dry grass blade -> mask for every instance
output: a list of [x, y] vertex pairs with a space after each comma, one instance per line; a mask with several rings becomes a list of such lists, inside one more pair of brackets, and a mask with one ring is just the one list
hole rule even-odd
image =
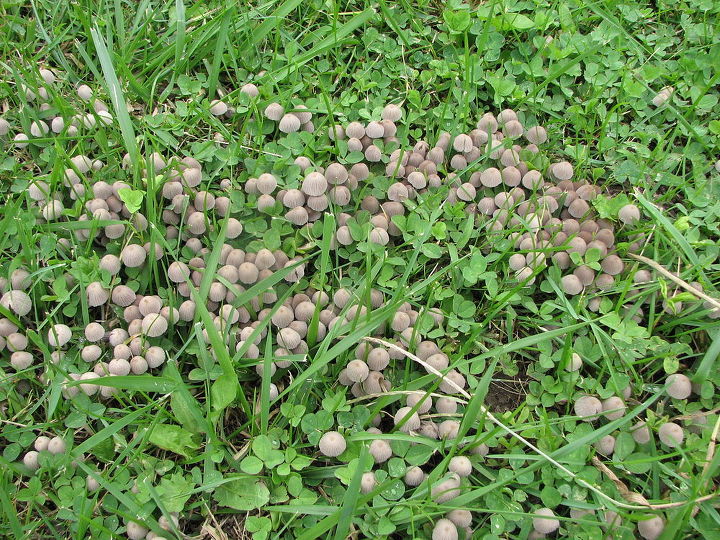
[[661, 265], [655, 261], [644, 256], [630, 253], [630, 256], [648, 265], [657, 271], [665, 277], [691, 293], [712, 305], [717, 309], [720, 309], [720, 301], [719, 301], [696, 289], [685, 281], [677, 277], [667, 270]]

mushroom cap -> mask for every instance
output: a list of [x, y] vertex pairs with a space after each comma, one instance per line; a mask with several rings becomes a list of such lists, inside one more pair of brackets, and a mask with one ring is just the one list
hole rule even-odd
[[321, 172], [313, 171], [308, 174], [303, 181], [301, 189], [306, 195], [316, 197], [323, 195], [326, 191], [328, 187], [328, 183], [325, 177]]
[[108, 300], [110, 296], [108, 292], [104, 288], [101, 283], [96, 281], [89, 284], [86, 289], [86, 294], [89, 307], [96, 307], [104, 305]]
[[387, 104], [384, 108], [382, 112], [382, 120], [388, 120], [394, 122], [399, 121], [402, 116], [402, 108], [395, 104]]
[[382, 138], [384, 135], [384, 129], [383, 125], [379, 122], [375, 121], [371, 121], [366, 125], [365, 130], [365, 135], [370, 138], [375, 139]]
[[594, 443], [594, 448], [600, 453], [606, 456], [610, 456], [614, 450], [616, 440], [614, 436], [610, 435], [604, 436]]
[[600, 400], [593, 396], [586, 396], [579, 397], [575, 402], [574, 409], [576, 416], [580, 417], [589, 421], [593, 421], [597, 415], [602, 412], [602, 404]]
[[450, 520], [445, 518], [441, 518], [436, 523], [433, 529], [432, 536], [432, 540], [457, 540], [459, 537], [456, 525]]
[[164, 334], [168, 328], [168, 320], [158, 313], [151, 313], [142, 318], [142, 330], [144, 334], [150, 337], [158, 337]]
[[39, 465], [38, 458], [39, 452], [34, 450], [30, 450], [24, 455], [23, 460], [23, 464], [29, 469], [33, 471], [39, 469]]
[[62, 324], [57, 324], [52, 326], [48, 332], [48, 343], [53, 347], [62, 347], [69, 342], [72, 336], [72, 332], [69, 326]]
[[141, 540], [145, 538], [148, 533], [148, 529], [137, 523], [133, 521], [128, 521], [126, 527], [126, 535], [129, 540]]
[[676, 447], [682, 445], [684, 438], [684, 433], [683, 429], [679, 424], [672, 422], [666, 422], [659, 427], [658, 434], [660, 441], [669, 447]]
[[412, 466], [406, 470], [404, 477], [404, 481], [407, 486], [413, 487], [418, 486], [424, 479], [425, 475], [421, 468], [417, 466]]
[[646, 540], [656, 540], [663, 532], [665, 525], [663, 518], [659, 516], [654, 516], [649, 519], [640, 521], [638, 523], [638, 531], [641, 537]]
[[493, 188], [499, 186], [502, 182], [502, 175], [500, 170], [494, 167], [491, 167], [482, 171], [480, 177], [480, 181], [482, 185], [489, 188]]
[[632, 436], [636, 443], [641, 444], [647, 444], [650, 440], [650, 433], [649, 429], [644, 421], [640, 421], [635, 424], [631, 429]]
[[326, 180], [331, 184], [335, 185], [344, 183], [348, 178], [349, 174], [347, 170], [342, 164], [338, 163], [330, 163], [327, 167], [324, 173]]
[[280, 329], [277, 334], [277, 340], [278, 344], [287, 349], [290, 350], [294, 349], [299, 346], [302, 339], [298, 332], [292, 328], [288, 327]]
[[28, 294], [21, 290], [13, 289], [3, 294], [2, 298], [0, 298], [0, 305], [12, 311], [18, 316], [22, 317], [28, 314], [32, 307], [32, 301]]
[[622, 417], [626, 409], [626, 406], [623, 400], [619, 397], [615, 396], [612, 396], [602, 401], [602, 409], [605, 414], [606, 418], [612, 421]]
[[128, 244], [122, 251], [120, 257], [123, 263], [128, 267], [132, 268], [141, 266], [145, 261], [147, 257], [147, 254], [144, 248], [138, 244]]
[[692, 391], [692, 385], [690, 379], [682, 374], [677, 373], [669, 375], [666, 379], [665, 384], [666, 392], [671, 398], [678, 399], [687, 399], [690, 395]]
[[279, 122], [279, 130], [284, 133], [292, 133], [296, 132], [300, 129], [301, 125], [301, 120], [295, 115], [291, 113], [283, 115]]
[[407, 407], [401, 407], [396, 413], [394, 417], [394, 423], [396, 427], [401, 421], [406, 420], [399, 430], [406, 433], [414, 431], [420, 428], [421, 422], [417, 412], [411, 413], [412, 407], [405, 406]]
[[572, 295], [577, 295], [581, 293], [583, 289], [583, 284], [577, 276], [573, 274], [569, 274], [561, 278], [561, 282], [562, 288], [565, 294]]
[[544, 534], [550, 534], [555, 531], [560, 527], [560, 522], [556, 519], [553, 511], [548, 508], [540, 508], [534, 512], [535, 516], [533, 519], [533, 528], [538, 532]]
[[324, 433], [320, 439], [318, 445], [320, 452], [327, 457], [337, 457], [345, 451], [347, 444], [343, 436], [338, 431], [329, 431]]
[[226, 103], [220, 100], [213, 100], [210, 105], [210, 112], [215, 116], [219, 116], [224, 115], [228, 111], [228, 107]]
[[283, 107], [280, 103], [272, 102], [265, 108], [264, 113], [265, 117], [270, 120], [278, 122], [283, 117], [285, 112]]
[[547, 141], [547, 133], [544, 127], [540, 126], [535, 126], [530, 128], [526, 131], [525, 136], [529, 143], [539, 145]]
[[377, 481], [374, 472], [364, 472], [361, 478], [360, 488], [362, 493], [365, 494], [369, 493], [377, 486]]
[[370, 372], [368, 365], [362, 360], [358, 359], [354, 359], [347, 364], [345, 371], [345, 375], [353, 382], [362, 382], [366, 380]]
[[34, 449], [39, 452], [47, 450], [50, 440], [50, 438], [46, 436], [38, 436], [34, 443]]
[[392, 450], [388, 442], [382, 439], [376, 439], [371, 442], [369, 447], [369, 451], [373, 458], [376, 463], [382, 463], [388, 460], [392, 455]]
[[551, 171], [554, 177], [560, 180], [568, 180], [572, 178], [574, 173], [573, 167], [570, 163], [566, 161], [562, 161], [551, 165]]
[[48, 444], [47, 450], [52, 454], [56, 455], [64, 453], [66, 450], [66, 444], [63, 438], [58, 436], [51, 438]]
[[470, 460], [465, 456], [454, 456], [450, 461], [448, 466], [448, 470], [455, 473], [459, 476], [463, 478], [469, 476], [472, 472], [472, 464]]
[[605, 257], [601, 262], [601, 266], [604, 272], [612, 276], [620, 274], [624, 269], [624, 264], [620, 258], [620, 257], [614, 254], [610, 254]]
[[281, 305], [272, 317], [271, 320], [274, 325], [278, 328], [283, 328], [288, 327], [295, 317], [293, 309], [285, 305]]

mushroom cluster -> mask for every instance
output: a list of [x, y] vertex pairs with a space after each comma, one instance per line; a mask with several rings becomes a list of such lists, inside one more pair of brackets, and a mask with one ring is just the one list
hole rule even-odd
[[265, 118], [278, 124], [278, 129], [283, 133], [287, 134], [302, 131], [313, 133], [315, 129], [312, 119], [312, 112], [304, 104], [291, 105], [286, 108], [281, 104], [277, 102], [272, 102], [266, 106], [263, 113]]
[[[56, 313], [35, 329], [30, 320], [34, 306], [31, 273], [21, 266], [0, 281], [0, 305], [11, 314], [0, 319], [0, 352], [7, 349], [15, 377], [41, 366], [47, 370], [38, 379], [47, 385], [59, 379], [63, 397], [78, 402], [91, 395], [110, 400], [120, 397], [120, 388], [97, 379], [145, 374], [160, 370], [176, 349], [174, 341], [192, 341], [196, 328], [202, 354], [219, 355], [208, 328], [196, 325], [200, 307], [207, 311], [238, 371], [245, 369], [244, 381], [270, 377], [270, 400], [274, 402], [318, 343], [330, 338], [340, 340], [381, 309], [387, 312], [380, 324], [349, 351], [333, 358], [327, 369], [356, 401], [387, 403], [363, 426], [331, 425], [313, 442], [319, 460], [341, 464], [362, 430], [373, 464], [360, 478], [360, 492], [370, 495], [381, 485], [381, 471], [400, 460], [391, 440], [446, 443], [453, 453], [447, 460], [407, 466], [401, 478], [407, 488], [427, 489], [433, 501], [442, 506], [460, 496], [490, 447], [470, 441], [460, 429], [466, 402], [461, 395], [475, 378], [447, 326], [446, 314], [427, 298], [406, 298], [390, 307], [380, 287], [361, 294], [346, 277], [341, 284], [313, 279], [320, 268], [307, 262], [308, 246], [299, 241], [326, 212], [337, 217], [331, 245], [337, 258], [347, 260], [355, 245], [398, 246], [407, 240], [397, 223], [428, 196], [458, 211], [490, 249], [508, 239], [509, 249], [497, 254], [516, 282], [529, 287], [543, 274], [560, 276], [556, 290], [585, 303], [592, 312], [630, 269], [625, 255], [642, 249], [647, 239], [640, 229], [642, 210], [632, 202], [621, 207], [614, 221], [600, 217], [593, 204], [602, 190], [581, 177], [569, 161], [552, 159], [547, 151], [548, 131], [541, 125], [525, 127], [513, 109], [484, 114], [469, 133], [441, 132], [432, 145], [423, 139], [409, 145], [398, 131], [404, 110], [389, 103], [374, 120], [331, 125], [326, 138], [343, 151], [323, 162], [298, 155], [293, 162], [302, 172], [296, 179], [260, 160], [257, 169], [219, 180], [219, 173], [192, 156], [176, 157], [153, 152], [139, 165], [128, 154], [111, 174], [91, 152], [71, 156], [59, 177], [37, 175], [26, 191], [43, 222], [75, 221], [67, 235], [93, 246], [97, 255], [78, 276], [69, 271], [62, 277], [79, 289], [89, 322], [80, 325]], [[38, 89], [25, 89], [27, 99], [41, 102], [39, 115], [27, 134], [16, 134], [16, 148], [52, 133], [74, 136], [81, 129], [112, 122], [113, 117], [88, 85], [78, 86], [76, 95], [95, 111], [63, 119], [46, 103], [57, 78], [51, 70], [41, 70]], [[572, 420], [585, 428], [625, 417], [633, 388], [629, 385], [617, 394], [595, 387], [567, 395]], [[629, 430], [635, 443], [648, 445], [655, 433], [664, 450], [681, 448], [706, 419], [701, 411], [683, 425], [668, 416], [648, 415]], [[315, 130], [312, 113], [305, 105], [269, 103], [263, 113], [283, 133]], [[471, 510], [443, 508], [431, 528], [433, 540], [473, 536]], [[67, 450], [64, 438], [40, 436], [21, 459], [29, 471], [38, 470], [41, 453], [62, 454]], [[697, 395], [688, 372], [670, 374], [665, 381], [668, 408]], [[634, 304], [633, 318], [642, 321], [643, 291], [655, 280], [649, 271], [633, 270], [632, 287], [623, 299]], [[532, 511], [532, 537], [551, 535], [561, 528], [561, 520], [550, 507]], [[575, 382], [590, 364], [573, 351], [561, 375]], [[642, 538], [657, 538], [665, 524], [658, 515], [637, 524]], [[209, 112], [220, 120], [235, 115], [229, 99], [216, 99], [209, 103]], [[292, 232], [271, 246], [261, 233], [275, 220]], [[595, 440], [592, 451], [602, 456], [614, 455], [616, 432]], [[128, 538], [155, 538], [143, 524], [128, 519], [125, 525]], [[685, 307], [672, 290], [663, 307], [667, 314], [679, 314]], [[157, 193], [164, 203], [130, 204], [139, 195], [150, 198]], [[252, 82], [239, 89], [253, 99], [260, 95]], [[403, 386], [400, 371], [413, 375], [412, 391]], [[162, 223], [148, 223], [147, 214], [157, 209]], [[673, 90], [665, 90], [653, 102], [660, 107]], [[10, 133], [10, 123], [0, 118], [0, 136]], [[29, 341], [39, 334], [48, 347], [42, 349]], [[602, 519], [613, 524], [620, 518], [608, 510]], [[89, 475], [86, 484], [91, 492], [100, 487]], [[706, 303], [710, 318], [720, 316], [720, 311]], [[272, 352], [269, 364], [262, 359], [266, 345]], [[47, 349], [49, 365], [38, 360]], [[69, 238], [60, 238], [68, 249], [73, 245]]]

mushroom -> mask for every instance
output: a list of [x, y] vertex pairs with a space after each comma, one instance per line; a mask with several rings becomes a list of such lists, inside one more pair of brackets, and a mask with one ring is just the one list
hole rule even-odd
[[674, 399], [687, 399], [690, 395], [692, 391], [692, 387], [690, 379], [685, 375], [675, 373], [677, 374], [672, 374], [667, 377], [665, 383], [665, 388], [668, 395]]
[[394, 422], [395, 426], [404, 421], [404, 424], [398, 429], [401, 431], [407, 433], [419, 429], [421, 424], [419, 416], [417, 412], [411, 413], [412, 407], [405, 406], [399, 409], [394, 416]]
[[361, 479], [360, 488], [362, 493], [365, 494], [370, 493], [377, 485], [377, 481], [374, 472], [367, 472], [362, 475]]
[[318, 445], [320, 452], [327, 457], [337, 457], [345, 451], [347, 444], [343, 436], [336, 431], [327, 431], [320, 439]]
[[679, 424], [672, 422], [666, 422], [661, 425], [658, 430], [658, 436], [661, 442], [667, 446], [672, 448], [680, 446], [683, 442], [684, 438], [684, 433], [683, 429]]
[[455, 473], [462, 478], [469, 476], [472, 472], [472, 464], [468, 458], [464, 456], [454, 456], [450, 461], [448, 466], [448, 470]]
[[64, 453], [66, 450], [66, 443], [61, 437], [57, 436], [50, 439], [48, 443], [47, 450], [52, 454], [56, 455]]
[[421, 484], [424, 479], [425, 475], [421, 468], [417, 466], [413, 466], [407, 469], [403, 479], [404, 479], [405, 484], [411, 487], [415, 487]]
[[542, 534], [550, 534], [557, 530], [560, 526], [559, 520], [555, 518], [554, 512], [548, 508], [540, 508], [534, 512], [533, 523], [533, 528], [538, 532]]
[[436, 523], [433, 529], [432, 536], [432, 540], [456, 540], [459, 538], [456, 526], [451, 520], [444, 518], [440, 518]]
[[665, 527], [665, 523], [662, 517], [658, 516], [655, 516], [638, 522], [638, 531], [641, 537], [646, 540], [655, 540], [660, 537]]
[[574, 406], [574, 410], [576, 415], [587, 421], [594, 421], [597, 416], [602, 412], [602, 403], [595, 397], [586, 395], [577, 399]]

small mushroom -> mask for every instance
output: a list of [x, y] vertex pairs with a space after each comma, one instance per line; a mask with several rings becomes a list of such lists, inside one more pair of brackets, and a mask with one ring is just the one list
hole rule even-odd
[[318, 444], [320, 452], [327, 457], [337, 457], [345, 451], [347, 444], [343, 436], [339, 433], [335, 431], [329, 431], [324, 433]]

